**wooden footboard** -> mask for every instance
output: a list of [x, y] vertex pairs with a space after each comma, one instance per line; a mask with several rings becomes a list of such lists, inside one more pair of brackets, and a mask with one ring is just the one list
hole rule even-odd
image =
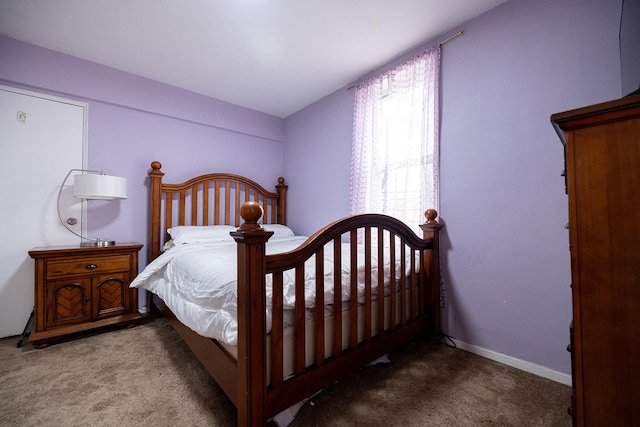
[[[239, 425], [263, 425], [269, 418], [358, 368], [424, 334], [439, 332], [439, 283], [438, 234], [440, 225], [435, 222], [435, 211], [429, 211], [427, 223], [423, 227], [424, 238], [420, 238], [405, 225], [389, 216], [371, 214], [352, 216], [335, 222], [316, 233], [298, 249], [283, 254], [265, 255], [265, 246], [272, 233], [264, 230], [258, 223], [261, 213], [261, 207], [253, 202], [242, 205], [241, 215], [246, 222], [235, 232], [231, 233], [238, 245], [238, 397], [237, 404]], [[329, 304], [339, 311], [344, 304], [340, 292], [334, 292], [334, 301], [324, 301], [324, 250], [333, 251], [333, 260], [342, 260], [345, 240], [349, 240], [348, 247], [352, 272], [359, 269], [365, 280], [362, 302], [352, 296], [349, 300], [348, 346], [344, 348], [342, 317], [334, 314], [333, 341], [327, 344], [323, 310], [315, 310], [315, 329], [313, 335], [316, 350], [311, 364], [307, 363], [305, 328], [295, 328], [295, 373], [285, 379], [283, 375], [283, 302], [282, 277], [285, 271], [294, 269], [296, 302], [294, 319], [297, 325], [304, 324], [308, 309], [305, 305], [305, 269], [310, 258], [314, 257], [316, 308]], [[273, 290], [271, 335], [267, 341], [266, 306], [267, 275], [271, 275]], [[398, 258], [401, 265], [398, 278], [395, 273], [385, 280], [383, 260], [387, 256], [393, 266]], [[359, 240], [364, 241], [364, 268], [359, 265], [356, 254]], [[344, 285], [342, 272], [335, 269], [333, 289], [341, 289]], [[358, 305], [364, 306], [364, 331], [358, 330]], [[350, 296], [358, 293], [356, 275], [350, 274]], [[391, 301], [387, 311], [379, 296], [386, 294]], [[334, 349], [328, 358], [324, 350], [328, 346]], [[271, 383], [267, 384], [267, 370], [271, 370]], [[273, 365], [267, 367], [267, 352]], [[377, 264], [372, 265], [372, 258], [377, 259]]]

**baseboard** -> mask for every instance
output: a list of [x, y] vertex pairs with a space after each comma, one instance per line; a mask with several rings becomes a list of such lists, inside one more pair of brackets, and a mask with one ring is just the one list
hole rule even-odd
[[572, 379], [570, 375], [555, 371], [536, 364], [518, 359], [476, 346], [452, 339], [456, 346], [458, 348], [486, 358], [533, 374], [545, 378], [570, 386], [572, 385]]

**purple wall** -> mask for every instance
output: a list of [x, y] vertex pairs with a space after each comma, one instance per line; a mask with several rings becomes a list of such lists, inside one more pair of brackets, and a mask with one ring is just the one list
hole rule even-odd
[[[88, 168], [102, 169], [111, 174], [128, 178], [128, 200], [112, 202], [90, 202], [88, 216], [88, 235], [98, 237], [106, 237], [121, 241], [138, 241], [147, 244], [147, 219], [148, 195], [146, 174], [152, 160], [162, 161], [167, 182], [180, 182], [197, 174], [218, 171], [249, 175], [268, 189], [277, 183], [277, 178], [283, 174], [283, 119], [237, 106], [86, 61], [0, 36], [0, 84], [36, 91], [88, 102]], [[146, 247], [140, 255], [141, 264], [146, 265]]]
[[446, 255], [450, 306], [445, 320], [449, 333], [466, 342], [566, 373], [570, 373], [570, 359], [566, 349], [571, 318], [568, 234], [564, 227], [568, 219], [568, 205], [560, 172], [564, 168], [562, 146], [549, 121], [550, 114], [620, 97], [620, 65], [618, 35], [621, 2], [607, 0], [546, 0], [537, 2], [511, 1], [465, 26], [467, 34], [444, 49], [443, 64], [442, 195], [442, 214], [447, 224]]
[[315, 103], [286, 120], [284, 157], [286, 177], [289, 182], [288, 197], [288, 223], [298, 234], [311, 235], [321, 227], [341, 217], [349, 214], [349, 187], [353, 106], [353, 91], [341, 90]]
[[[448, 305], [443, 314], [443, 330], [463, 342], [569, 374], [571, 361], [566, 349], [571, 318], [570, 269], [567, 229], [568, 208], [561, 172], [563, 168], [562, 147], [548, 119], [554, 113], [620, 97], [621, 85], [618, 33], [622, 0], [512, 0], [463, 26], [466, 33], [443, 46], [441, 138], [441, 218], [445, 225], [443, 264]], [[353, 92], [341, 90], [286, 119], [284, 168], [290, 182], [305, 188], [290, 192], [291, 222], [301, 233], [310, 233], [330, 219], [348, 215], [349, 172]]]
[[622, 93], [626, 95], [640, 89], [640, 43], [638, 42], [640, 39], [640, 1], [634, 0], [623, 0], [623, 11], [621, 21], [620, 38], [622, 88]]

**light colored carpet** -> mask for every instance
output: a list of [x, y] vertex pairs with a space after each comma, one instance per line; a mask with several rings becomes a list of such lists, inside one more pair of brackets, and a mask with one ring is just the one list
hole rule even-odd
[[[236, 424], [235, 408], [164, 319], [147, 318], [141, 325], [130, 329], [112, 329], [65, 340], [41, 350], [35, 349], [28, 343], [17, 349], [17, 337], [0, 340], [0, 426], [232, 426]], [[392, 354], [390, 365], [366, 367], [321, 392], [304, 405], [292, 426], [349, 426], [353, 425], [388, 426], [571, 426], [571, 420], [566, 410], [570, 402], [570, 388], [445, 345], [420, 341]]]

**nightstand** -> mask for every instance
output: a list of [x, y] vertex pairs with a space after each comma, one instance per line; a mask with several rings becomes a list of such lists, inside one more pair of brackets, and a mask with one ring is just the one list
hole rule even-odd
[[143, 245], [136, 243], [124, 243], [106, 247], [85, 247], [73, 246], [41, 247], [32, 249], [29, 254], [35, 261], [34, 330], [30, 338], [36, 348], [47, 347], [50, 342], [69, 334], [114, 324], [133, 325], [142, 316], [138, 310], [138, 289], [130, 289], [129, 285], [138, 273], [138, 253]]

